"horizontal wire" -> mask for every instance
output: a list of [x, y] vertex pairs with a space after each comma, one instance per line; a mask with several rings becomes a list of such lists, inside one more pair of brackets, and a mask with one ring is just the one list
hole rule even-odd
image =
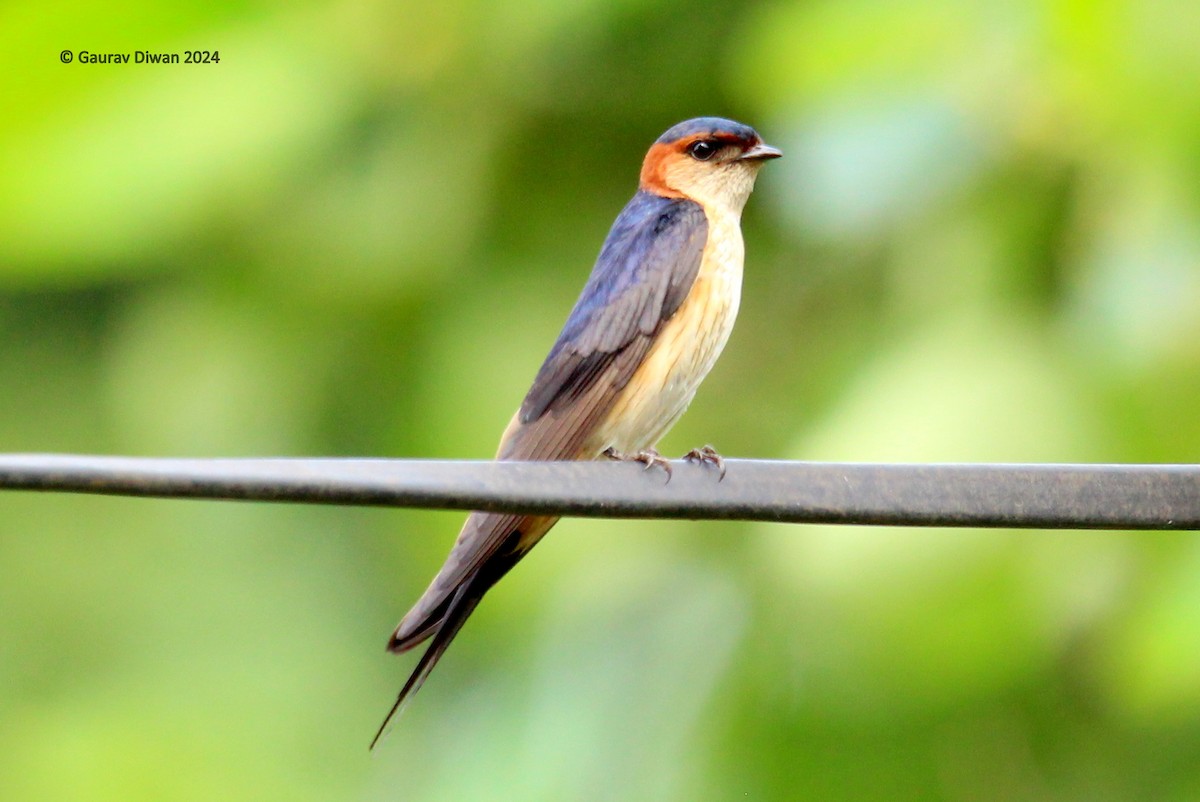
[[1200, 529], [1200, 465], [934, 464], [859, 464], [727, 459], [724, 479], [715, 465], [673, 461], [668, 470], [629, 462], [506, 462], [320, 458], [214, 459], [148, 458], [35, 454], [0, 455], [0, 488], [114, 495], [385, 506], [550, 514], [586, 517], [716, 519], [812, 523], [1049, 528]]

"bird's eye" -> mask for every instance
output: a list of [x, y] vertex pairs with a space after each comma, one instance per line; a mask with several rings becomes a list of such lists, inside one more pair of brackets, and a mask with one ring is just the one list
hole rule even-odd
[[695, 159], [699, 161], [706, 161], [710, 159], [717, 153], [718, 149], [715, 143], [705, 140], [699, 140], [690, 145], [687, 149], [688, 154]]

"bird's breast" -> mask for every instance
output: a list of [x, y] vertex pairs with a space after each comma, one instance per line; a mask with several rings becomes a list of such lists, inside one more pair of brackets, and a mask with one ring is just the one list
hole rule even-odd
[[673, 316], [663, 324], [646, 357], [613, 407], [591, 445], [597, 454], [610, 447], [626, 454], [653, 447], [685, 411], [702, 381], [712, 368], [731, 334], [739, 305], [744, 255], [744, 247], [740, 229], [740, 215], [726, 210], [714, 213], [706, 209], [708, 237], [696, 278], [688, 294]]

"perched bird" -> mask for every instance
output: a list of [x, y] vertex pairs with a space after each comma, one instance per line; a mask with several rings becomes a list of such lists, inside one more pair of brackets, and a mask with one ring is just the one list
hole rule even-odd
[[[711, 117], [688, 120], [669, 129], [650, 147], [642, 166], [638, 191], [617, 217], [580, 296], [524, 400], [501, 437], [497, 460], [592, 460], [606, 455], [668, 466], [652, 447], [683, 413], [729, 338], [739, 305], [744, 249], [739, 220], [762, 163], [783, 154], [764, 142], [754, 129], [731, 120]], [[468, 517], [443, 567], [391, 636], [387, 649], [403, 653], [432, 638], [372, 742], [372, 747], [407, 699], [418, 690], [487, 590], [515, 565], [557, 521], [556, 517], [475, 512]], [[688, 456], [720, 463], [720, 458], [708, 446]]]

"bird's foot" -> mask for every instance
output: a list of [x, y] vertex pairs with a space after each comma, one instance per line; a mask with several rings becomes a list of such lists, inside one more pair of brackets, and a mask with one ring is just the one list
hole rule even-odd
[[621, 461], [634, 461], [644, 464], [644, 470], [647, 471], [656, 466], [664, 470], [669, 481], [672, 476], [672, 468], [669, 460], [663, 457], [653, 448], [644, 449], [633, 455], [628, 455], [617, 451], [611, 447], [603, 452], [608, 458]]
[[701, 448], [692, 449], [682, 458], [689, 462], [702, 465], [710, 464], [718, 468], [719, 472], [719, 481], [724, 480], [726, 473], [726, 466], [724, 458], [710, 445], [706, 445]]

